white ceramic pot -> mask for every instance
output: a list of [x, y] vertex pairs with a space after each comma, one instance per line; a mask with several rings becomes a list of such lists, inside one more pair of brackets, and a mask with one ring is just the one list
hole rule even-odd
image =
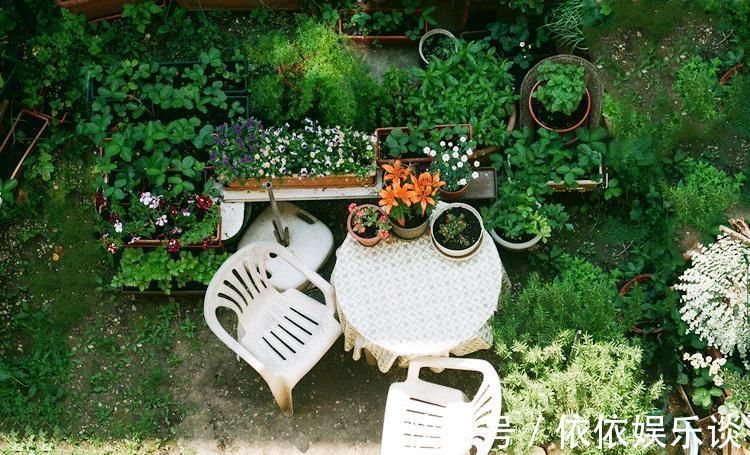
[[503, 238], [499, 235], [493, 230], [489, 230], [488, 232], [495, 242], [506, 250], [518, 252], [523, 251], [529, 250], [541, 241], [541, 236], [538, 235], [529, 240], [525, 242], [513, 242]]
[[[456, 202], [458, 203], [450, 203], [440, 204], [433, 212], [430, 218], [429, 230], [434, 245], [440, 252], [451, 258], [458, 259], [464, 259], [469, 257], [479, 249], [484, 233], [483, 221], [478, 211], [469, 205]], [[464, 208], [473, 214], [479, 222], [482, 229], [480, 237], [470, 246], [461, 250], [452, 250], [440, 244], [435, 237], [434, 232], [434, 226], [435, 222], [443, 212], [458, 207]]]
[[423, 46], [426, 40], [427, 39], [435, 35], [444, 35], [449, 37], [454, 40], [457, 38], [449, 31], [444, 29], [438, 28], [434, 28], [436, 29], [431, 29], [421, 36], [418, 48], [420, 57], [425, 64], [429, 63], [423, 52]]

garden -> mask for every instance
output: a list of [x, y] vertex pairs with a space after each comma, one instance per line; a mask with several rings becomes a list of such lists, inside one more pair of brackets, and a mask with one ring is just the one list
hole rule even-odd
[[742, 454], [750, 450], [750, 59], [750, 0], [340, 0], [143, 0], [0, 0], [0, 332], [0, 453], [515, 454]]

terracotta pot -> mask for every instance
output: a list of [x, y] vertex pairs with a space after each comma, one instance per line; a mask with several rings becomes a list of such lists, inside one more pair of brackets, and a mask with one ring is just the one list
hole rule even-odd
[[[55, 0], [58, 6], [67, 9], [76, 14], [83, 14], [87, 20], [94, 22], [98, 20], [119, 18], [126, 4], [135, 4], [140, 3], [144, 0]], [[166, 2], [160, 2], [159, 5], [163, 7]]]
[[546, 81], [538, 81], [532, 88], [528, 98], [529, 111], [532, 118], [537, 125], [546, 129], [555, 131], [561, 134], [573, 131], [583, 125], [589, 116], [591, 108], [591, 99], [590, 94], [587, 88], [585, 89], [584, 96], [586, 103], [586, 109], [584, 114], [580, 120], [577, 123], [570, 127], [561, 129], [554, 128], [544, 124], [535, 114], [533, 106], [533, 95], [539, 86], [541, 84]]
[[[472, 256], [480, 247], [484, 234], [483, 222], [481, 216], [477, 210], [467, 204], [461, 203], [445, 204], [436, 209], [431, 215], [429, 225], [432, 242], [439, 251], [450, 258], [463, 260]], [[470, 246], [464, 249], [458, 250], [452, 250], [440, 244], [435, 237], [434, 231], [435, 223], [441, 214], [446, 211], [458, 207], [463, 208], [471, 212], [477, 219], [481, 228], [481, 232], [479, 238]]]
[[454, 202], [462, 199], [469, 185], [468, 184], [456, 191], [445, 191], [442, 187], [439, 191], [440, 197], [441, 195], [441, 200], [449, 202]]
[[633, 286], [637, 283], [644, 283], [648, 282], [652, 280], [653, 275], [649, 274], [640, 274], [635, 277], [624, 284], [621, 288], [619, 292], [619, 296], [624, 296], [629, 293]]
[[425, 216], [424, 221], [419, 225], [415, 227], [409, 228], [403, 227], [398, 225], [398, 223], [392, 221], [392, 230], [395, 235], [400, 238], [406, 240], [412, 240], [417, 238], [423, 235], [427, 228], [429, 224], [429, 217]]
[[531, 239], [527, 241], [523, 242], [515, 242], [504, 238], [500, 235], [494, 230], [489, 230], [488, 232], [495, 242], [502, 247], [507, 250], [517, 252], [524, 251], [528, 250], [532, 248], [541, 241], [541, 236], [537, 235]]
[[349, 235], [356, 240], [362, 245], [368, 247], [372, 247], [379, 243], [382, 238], [377, 234], [371, 238], [362, 237], [355, 233], [352, 228], [352, 219], [354, 214], [358, 209], [368, 207], [372, 207], [385, 216], [385, 213], [378, 206], [371, 204], [363, 204], [357, 206], [353, 211], [349, 213], [346, 223], [347, 223], [347, 228]]

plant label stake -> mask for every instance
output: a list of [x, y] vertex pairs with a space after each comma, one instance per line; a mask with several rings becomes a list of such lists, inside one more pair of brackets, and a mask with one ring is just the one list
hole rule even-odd
[[266, 182], [262, 185], [267, 191], [274, 217], [273, 222], [274, 230], [274, 234], [278, 243], [279, 243], [285, 247], [288, 247], [290, 243], [289, 229], [283, 225], [280, 212], [275, 199], [271, 182]]

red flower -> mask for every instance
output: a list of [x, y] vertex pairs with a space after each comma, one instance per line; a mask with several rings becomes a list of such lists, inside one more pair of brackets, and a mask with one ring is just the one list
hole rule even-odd
[[109, 218], [108, 219], [111, 224], [114, 224], [120, 221], [120, 217], [118, 213], [114, 212], [112, 212], [109, 216]]
[[118, 248], [116, 244], [111, 242], [109, 243], [108, 243], [106, 248], [109, 253], [113, 255], [117, 252]]
[[173, 204], [170, 204], [169, 207], [169, 213], [174, 217], [176, 217], [180, 212], [178, 208], [178, 207]]
[[200, 195], [196, 197], [196, 205], [201, 209], [205, 211], [207, 211], [212, 207], [213, 203], [212, 199], [208, 196], [204, 195]]
[[103, 195], [102, 193], [97, 191], [95, 194], [95, 204], [97, 208], [106, 206], [106, 199]]
[[167, 244], [167, 248], [169, 253], [174, 254], [179, 253], [180, 249], [180, 242], [176, 239], [170, 239]]

